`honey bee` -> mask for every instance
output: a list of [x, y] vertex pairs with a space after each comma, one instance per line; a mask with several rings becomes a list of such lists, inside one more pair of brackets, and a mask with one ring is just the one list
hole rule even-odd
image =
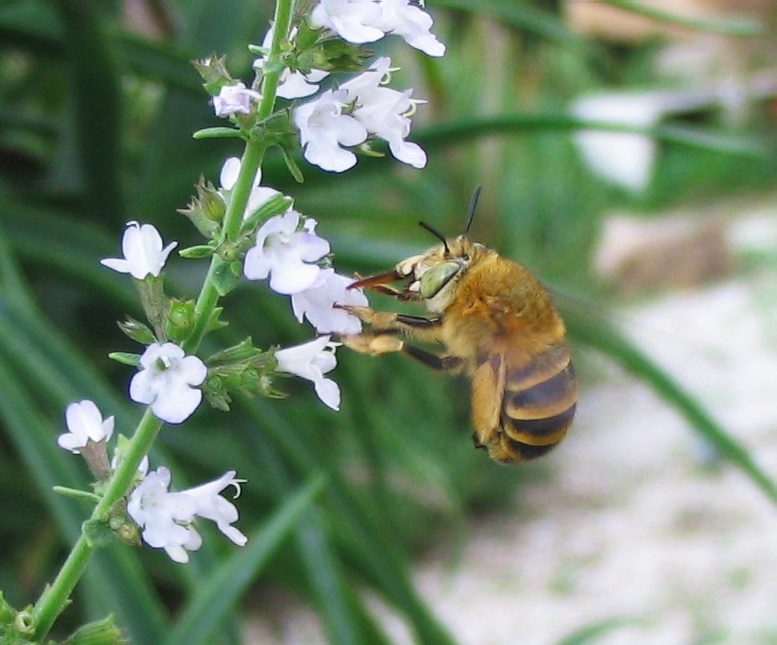
[[[454, 238], [446, 238], [424, 222], [419, 223], [442, 242], [423, 253], [400, 261], [392, 271], [357, 280], [350, 288], [363, 287], [407, 301], [424, 302], [427, 316], [375, 311], [371, 307], [343, 306], [369, 326], [361, 334], [343, 337], [344, 344], [354, 350], [374, 355], [401, 351], [432, 368], [468, 376], [471, 382], [471, 412], [474, 446], [485, 449], [496, 462], [508, 463], [530, 460], [546, 454], [566, 435], [576, 411], [577, 387], [569, 349], [565, 341], [565, 325], [543, 284], [525, 267], [466, 237], [478, 195], [476, 190], [470, 209], [469, 222], [464, 234]], [[439, 343], [445, 348], [443, 354], [436, 354], [407, 343], [409, 338]], [[389, 284], [404, 280], [401, 289]]]

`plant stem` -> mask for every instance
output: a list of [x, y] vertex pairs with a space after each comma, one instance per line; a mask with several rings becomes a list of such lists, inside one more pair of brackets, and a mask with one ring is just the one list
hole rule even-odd
[[[45, 637], [56, 619], [69, 602], [69, 596], [79, 580], [97, 547], [91, 543], [83, 531], [55, 579], [44, 591], [32, 611], [35, 628], [35, 638], [40, 641]], [[144, 456], [148, 453], [156, 438], [163, 422], [156, 418], [149, 408], [142, 417], [121, 461], [108, 485], [102, 498], [93, 511], [89, 520], [106, 521], [113, 506], [126, 495], [135, 479], [138, 467]]]
[[[34, 638], [39, 642], [45, 638], [56, 619], [68, 604], [70, 595], [83, 574], [97, 546], [88, 539], [83, 530], [53, 582], [44, 591], [32, 611], [32, 621], [35, 627]], [[90, 521], [107, 521], [114, 505], [128, 493], [137, 475], [138, 466], [153, 444], [163, 424], [148, 408], [141, 419], [128, 445], [124, 458], [115, 471], [100, 501], [93, 510]], [[237, 238], [256, 175], [262, 163], [267, 143], [249, 135], [241, 163], [241, 167], [224, 220], [221, 242], [234, 242]], [[258, 120], [264, 120], [272, 114], [275, 106], [277, 88], [282, 68], [280, 61], [281, 43], [289, 34], [294, 0], [276, 0], [274, 32], [267, 68], [262, 84], [262, 97], [258, 109]], [[220, 296], [214, 282], [226, 260], [214, 254], [195, 305], [195, 321], [191, 335], [182, 345], [187, 354], [195, 352], [204, 336]]]
[[[232, 242], [237, 238], [256, 175], [261, 165], [267, 146], [266, 142], [249, 137], [241, 161], [240, 170], [224, 220], [221, 242]], [[281, 43], [288, 35], [290, 27], [294, 0], [277, 0], [275, 9], [273, 37], [262, 83], [262, 97], [256, 114], [259, 121], [266, 119], [272, 114], [275, 107], [277, 88], [282, 68], [280, 62]], [[225, 262], [220, 256], [214, 255], [195, 306], [194, 315], [194, 325], [191, 334], [182, 345], [187, 354], [195, 352], [205, 334], [212, 314], [218, 302], [219, 296], [215, 286], [214, 278]]]

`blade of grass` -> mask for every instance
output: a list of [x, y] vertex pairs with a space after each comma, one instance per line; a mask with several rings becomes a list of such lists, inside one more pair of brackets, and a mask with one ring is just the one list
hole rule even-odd
[[764, 34], [764, 27], [759, 21], [747, 16], [713, 18], [683, 15], [663, 10], [654, 6], [649, 2], [636, 2], [632, 0], [600, 0], [605, 4], [636, 14], [644, 16], [654, 20], [689, 29], [735, 36], [750, 37]]

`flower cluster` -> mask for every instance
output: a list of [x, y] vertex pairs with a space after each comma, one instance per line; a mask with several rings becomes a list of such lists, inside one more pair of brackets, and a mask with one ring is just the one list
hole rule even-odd
[[[352, 149], [360, 147], [367, 151], [371, 139], [386, 141], [392, 155], [401, 162], [416, 168], [426, 167], [426, 153], [416, 144], [405, 141], [410, 134], [411, 118], [421, 100], [412, 98], [413, 89], [400, 91], [387, 87], [393, 70], [390, 57], [381, 57], [365, 72], [350, 81], [321, 91], [316, 98], [293, 108], [293, 120], [306, 161], [327, 171], [343, 172], [356, 165], [357, 157]], [[335, 36], [344, 40], [343, 47], [356, 50], [361, 44], [374, 42], [388, 34], [400, 35], [408, 44], [432, 56], [443, 56], [446, 47], [431, 33], [432, 17], [412, 0], [320, 0], [314, 7], [305, 25], [293, 27], [288, 35], [289, 51], [285, 56], [276, 95], [288, 99], [304, 98], [319, 92], [319, 84], [334, 71], [354, 71], [348, 66], [339, 69], [320, 49]], [[230, 79], [225, 79], [213, 101], [216, 114], [223, 117], [250, 113], [261, 97], [258, 92]], [[300, 51], [293, 44], [303, 29], [318, 35], [315, 43]], [[258, 51], [269, 52], [274, 33], [274, 26], [268, 31]], [[264, 53], [253, 62], [260, 77], [267, 65], [268, 57]], [[360, 55], [355, 51], [350, 54], [356, 59]], [[315, 67], [315, 63], [332, 68]]]
[[[153, 472], [147, 473], [148, 459], [144, 458], [138, 470], [135, 486], [128, 498], [127, 511], [129, 516], [142, 531], [142, 539], [152, 548], [163, 548], [174, 561], [184, 563], [188, 561], [188, 551], [198, 550], [203, 541], [193, 524], [196, 517], [213, 521], [224, 535], [236, 544], [243, 546], [248, 538], [232, 524], [238, 520], [237, 508], [219, 494], [232, 484], [239, 491], [240, 480], [235, 479], [235, 471], [229, 471], [217, 480], [180, 492], [168, 492], [171, 476], [168, 468], [162, 467]], [[114, 417], [103, 418], [96, 404], [88, 399], [68, 405], [66, 412], [66, 425], [69, 431], [57, 437], [59, 445], [72, 452], [82, 454], [100, 480], [105, 480], [117, 466], [118, 454], [108, 463], [106, 443], [111, 439], [114, 427]]]
[[[301, 324], [306, 318], [322, 336], [311, 342], [295, 347], [276, 351], [275, 357], [278, 362], [278, 371], [289, 373], [313, 381], [317, 395], [326, 405], [335, 410], [339, 410], [340, 392], [335, 382], [322, 376], [336, 366], [334, 351], [338, 344], [331, 341], [331, 334], [352, 334], [360, 332], [361, 324], [356, 317], [335, 305], [367, 305], [368, 301], [361, 290], [349, 290], [350, 285], [356, 280], [336, 273], [334, 269], [326, 265], [330, 251], [330, 243], [316, 233], [317, 220], [305, 217], [291, 207], [286, 212], [269, 218], [257, 230], [254, 243], [244, 256], [243, 275], [250, 280], [268, 280], [270, 289], [279, 294], [290, 296], [293, 313]], [[256, 183], [252, 193], [262, 190], [273, 191]], [[222, 186], [229, 185], [229, 181], [225, 181], [226, 163], [222, 173]], [[261, 208], [262, 200], [258, 198], [252, 209]], [[229, 166], [234, 166], [234, 161], [228, 160]]]
[[364, 144], [370, 136], [386, 141], [393, 156], [398, 160], [417, 168], [423, 168], [427, 161], [425, 152], [416, 144], [405, 141], [410, 131], [410, 118], [420, 100], [411, 98], [412, 90], [402, 92], [386, 87], [390, 79], [391, 58], [381, 57], [367, 71], [342, 85], [337, 90], [330, 89], [323, 92], [317, 99], [299, 106], [294, 110], [294, 122], [299, 131], [305, 158], [311, 163], [329, 171], [342, 172], [354, 166], [357, 160], [356, 155], [345, 148]]
[[[150, 343], [138, 360], [139, 372], [131, 379], [129, 393], [131, 399], [136, 402], [149, 405], [156, 416], [166, 422], [176, 424], [183, 422], [196, 410], [202, 399], [202, 391], [195, 388], [204, 382], [208, 371], [205, 365], [197, 356], [185, 356], [183, 349], [171, 342]], [[172, 242], [163, 248], [161, 235], [153, 225], [130, 222], [125, 231], [122, 243], [124, 259], [102, 259], [102, 264], [117, 271], [131, 274], [136, 280], [145, 280], [148, 276], [159, 277], [170, 252], [178, 243]]]

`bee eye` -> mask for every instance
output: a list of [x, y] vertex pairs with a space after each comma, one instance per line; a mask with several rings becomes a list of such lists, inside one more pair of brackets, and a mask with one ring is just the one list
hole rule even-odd
[[433, 297], [461, 270], [462, 266], [459, 262], [448, 261], [438, 264], [431, 268], [422, 275], [420, 279], [419, 291], [422, 297], [428, 299]]

